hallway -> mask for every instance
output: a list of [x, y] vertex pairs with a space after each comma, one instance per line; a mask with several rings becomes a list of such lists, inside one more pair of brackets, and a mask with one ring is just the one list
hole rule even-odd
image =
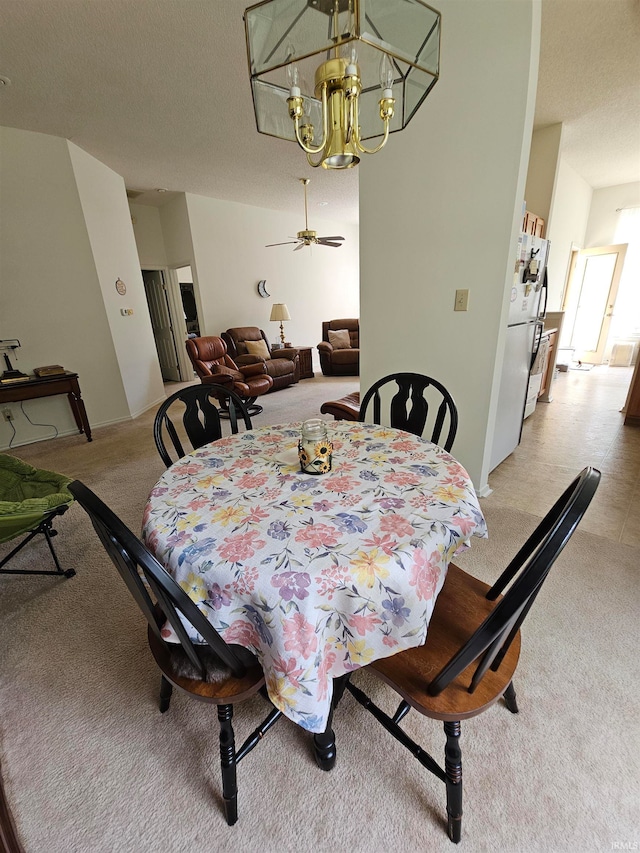
[[620, 411], [625, 402], [633, 368], [597, 366], [589, 370], [573, 370], [555, 375], [551, 403], [538, 403], [534, 414], [525, 421], [521, 445], [489, 475], [489, 484], [493, 491], [488, 501], [543, 515], [575, 475], [587, 464], [602, 470], [602, 481], [590, 509], [581, 524], [582, 529], [627, 545], [640, 546], [640, 429], [623, 425], [623, 416]]

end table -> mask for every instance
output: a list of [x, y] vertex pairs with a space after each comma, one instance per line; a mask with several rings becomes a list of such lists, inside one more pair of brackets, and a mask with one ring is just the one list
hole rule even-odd
[[314, 378], [312, 358], [312, 347], [300, 346], [294, 347], [299, 351], [300, 379]]

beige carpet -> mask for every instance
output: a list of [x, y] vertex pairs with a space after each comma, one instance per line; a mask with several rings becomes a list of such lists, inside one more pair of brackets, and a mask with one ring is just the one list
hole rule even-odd
[[[216, 710], [175, 692], [169, 713], [161, 716], [157, 708], [159, 677], [148, 650], [143, 618], [101, 548], [84, 512], [74, 505], [60, 522], [56, 544], [64, 566], [78, 570], [75, 579], [0, 576], [0, 765], [19, 834], [27, 853], [93, 851], [322, 851], [453, 850], [444, 830], [445, 786], [424, 770], [347, 694], [334, 720], [339, 752], [335, 770], [323, 774], [313, 762], [310, 735], [283, 719], [239, 766], [239, 823], [228, 828], [221, 813]], [[524, 627], [523, 652], [515, 682], [521, 713], [513, 717], [501, 704], [462, 726], [465, 795], [462, 846], [468, 850], [541, 851], [612, 850], [616, 842], [638, 842], [638, 798], [637, 647], [639, 550], [578, 531], [557, 564]], [[151, 438], [151, 413], [130, 424], [97, 430], [93, 444], [74, 436], [17, 449], [15, 454], [34, 464], [69, 473], [92, 487], [137, 533], [146, 496], [163, 469]], [[492, 504], [490, 498], [482, 502], [491, 534], [488, 541], [477, 540], [459, 563], [487, 581], [495, 577], [537, 521], [533, 515]], [[266, 398], [268, 412], [254, 419], [256, 425], [317, 415], [318, 403], [355, 389], [357, 379], [311, 381]], [[404, 727], [440, 760], [443, 744], [442, 726], [411, 712]], [[267, 705], [258, 699], [236, 707], [236, 734], [240, 741], [260, 719]], [[354, 680], [388, 710], [396, 704], [391, 690], [361, 672]], [[39, 547], [22, 559], [46, 561], [48, 553]]]

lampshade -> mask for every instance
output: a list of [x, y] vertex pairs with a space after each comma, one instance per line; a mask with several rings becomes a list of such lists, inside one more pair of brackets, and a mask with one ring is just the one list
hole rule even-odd
[[287, 306], [283, 303], [274, 303], [271, 310], [270, 321], [282, 321], [291, 319]]
[[[249, 69], [258, 132], [297, 142], [306, 152], [311, 165], [334, 169], [347, 168], [358, 163], [360, 153], [375, 153], [391, 133], [406, 127], [439, 78], [440, 13], [421, 0], [264, 0], [244, 10]], [[376, 149], [366, 149], [360, 142], [384, 135], [382, 143]], [[319, 159], [313, 160], [311, 155], [320, 153]]]

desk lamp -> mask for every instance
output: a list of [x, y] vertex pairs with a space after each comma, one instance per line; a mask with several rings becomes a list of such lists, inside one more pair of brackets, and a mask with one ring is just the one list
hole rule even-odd
[[0, 349], [4, 350], [3, 356], [6, 364], [6, 368], [0, 377], [0, 382], [6, 383], [16, 381], [20, 381], [28, 378], [27, 374], [13, 368], [6, 350], [15, 350], [21, 346], [19, 340], [15, 339], [8, 340], [0, 340]]

